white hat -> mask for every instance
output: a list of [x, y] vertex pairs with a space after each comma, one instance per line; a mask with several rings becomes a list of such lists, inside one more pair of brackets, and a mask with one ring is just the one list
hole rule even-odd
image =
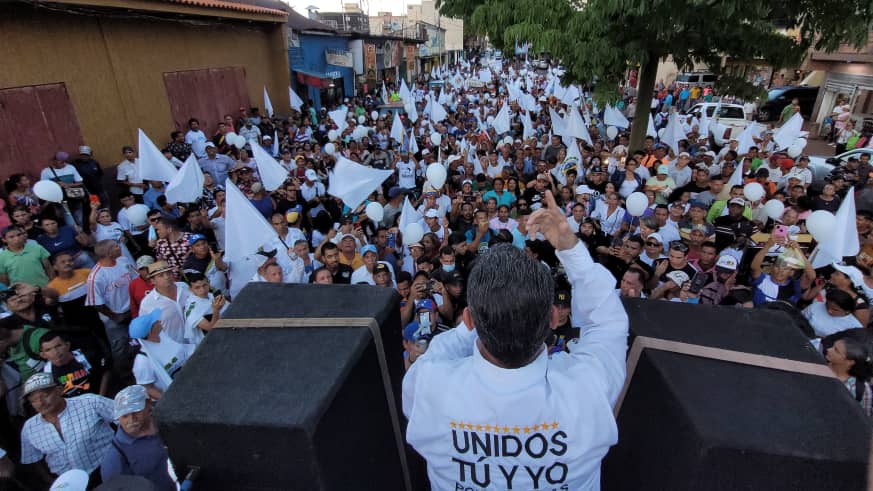
[[315, 170], [311, 169], [307, 169], [305, 172], [305, 177], [307, 180], [314, 181], [318, 180], [318, 176]]
[[688, 274], [681, 270], [675, 270], [670, 272], [666, 275], [668, 279], [673, 281], [676, 285], [680, 287], [689, 280]]
[[833, 263], [833, 267], [838, 271], [849, 277], [855, 287], [860, 288], [864, 286], [863, 274], [857, 267], [838, 263]]
[[576, 195], [589, 194], [593, 194], [594, 191], [589, 187], [588, 186], [583, 184], [584, 185], [580, 185], [575, 188], [575, 193]]
[[89, 481], [89, 475], [86, 471], [79, 469], [72, 469], [63, 473], [55, 480], [50, 488], [50, 491], [86, 491]]
[[428, 155], [431, 153], [428, 149], [425, 149], [421, 151], [421, 155], [423, 156]]
[[79, 149], [79, 154], [86, 155], [92, 155], [92, 149], [88, 146], [80, 146]]
[[659, 244], [663, 245], [664, 244], [664, 240], [663, 238], [659, 233], [655, 232], [656, 233], [652, 233], [647, 236], [646, 240], [651, 239], [652, 239], [656, 240]]
[[716, 264], [716, 269], [722, 269], [732, 271], [736, 271], [738, 266], [738, 262], [736, 258], [732, 255], [723, 254], [719, 258]]
[[425, 213], [425, 218], [439, 218], [439, 214], [438, 210], [431, 208]]

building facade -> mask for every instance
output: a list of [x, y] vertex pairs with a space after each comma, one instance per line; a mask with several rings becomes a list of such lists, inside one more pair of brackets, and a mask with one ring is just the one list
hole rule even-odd
[[160, 146], [168, 143], [171, 130], [186, 128], [189, 117], [198, 117], [205, 132], [213, 132], [224, 114], [238, 115], [240, 107], [261, 106], [263, 89], [266, 85], [275, 107], [288, 107], [288, 63], [284, 48], [286, 11], [236, 3], [205, 0], [196, 3], [187, 1], [151, 2], [120, 0], [55, 0], [50, 8], [41, 2], [16, 2], [3, 4], [0, 26], [4, 41], [0, 46], [0, 57], [10, 69], [0, 71], [0, 166], [5, 176], [20, 171], [34, 176], [47, 165], [49, 157], [61, 149], [75, 156], [79, 145], [89, 145], [100, 162], [110, 166], [121, 160], [121, 146], [136, 144], [137, 128], [142, 128]]
[[341, 102], [346, 97], [353, 96], [356, 90], [353, 57], [349, 48], [350, 37], [325, 24], [305, 17], [291, 10], [288, 17], [288, 57], [293, 87], [299, 96], [316, 107], [328, 106]]
[[[441, 45], [443, 52], [443, 61], [447, 63], [455, 63], [463, 57], [464, 47], [464, 29], [463, 20], [442, 16], [437, 8], [435, 0], [423, 0], [419, 5], [407, 5], [407, 17], [411, 23], [421, 22], [434, 27], [440, 31], [441, 39], [435, 39], [437, 44]], [[431, 46], [427, 52], [431, 52], [437, 49], [437, 45], [432, 42], [438, 35], [428, 30], [428, 42]]]

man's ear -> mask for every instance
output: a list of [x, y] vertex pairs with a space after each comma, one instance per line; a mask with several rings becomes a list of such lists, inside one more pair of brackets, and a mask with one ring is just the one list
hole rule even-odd
[[469, 307], [465, 307], [462, 314], [462, 319], [464, 323], [469, 330], [473, 330], [475, 327], [473, 319]]

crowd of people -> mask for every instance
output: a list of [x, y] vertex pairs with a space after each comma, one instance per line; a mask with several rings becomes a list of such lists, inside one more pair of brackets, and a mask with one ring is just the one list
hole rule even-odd
[[[562, 87], [557, 69], [537, 70], [521, 60], [501, 62], [483, 59], [435, 70], [430, 77], [346, 99], [331, 107], [303, 106], [286, 118], [270, 117], [246, 106], [209, 128], [192, 115], [187, 127], [170, 133], [163, 155], [178, 168], [193, 154], [205, 178], [200, 199], [192, 203], [168, 202], [165, 182], [142, 179], [137, 149], [122, 147], [112, 189], [105, 188], [103, 165], [117, 163], [108, 155], [99, 163], [89, 146], [55, 153], [38, 179], [58, 182], [64, 193], [63, 205], [38, 198], [31, 175], [9, 175], [0, 213], [3, 317], [0, 321], [3, 390], [0, 477], [11, 483], [46, 483], [71, 469], [87, 472], [93, 485], [121, 474], [143, 475], [159, 489], [176, 489], [150, 411], [247, 282], [343, 284], [369, 284], [398, 291], [404, 332], [396, 353], [410, 369], [438, 335], [462, 325], [472, 291], [466, 289], [472, 271], [489, 250], [505, 243], [534, 260], [555, 284], [553, 303], [559, 317], [546, 342], [550, 354], [567, 351], [585, 320], [572, 313], [572, 297], [586, 294], [573, 288], [553, 241], [527, 225], [531, 215], [551, 201], [593, 260], [611, 274], [598, 276], [598, 286], [629, 298], [745, 308], [776, 308], [790, 313], [869, 416], [873, 414], [871, 347], [867, 334], [873, 290], [873, 207], [869, 155], [844, 163], [823, 182], [815, 182], [806, 156], [793, 157], [773, 139], [779, 125], [762, 129], [751, 146], [740, 153], [737, 138], [719, 149], [699, 118], [681, 114], [684, 137], [670, 145], [657, 130], [697, 102], [717, 102], [721, 97], [710, 88], [659, 84], [651, 112], [656, 132], [637, 147], [629, 147], [630, 127], [636, 106], [635, 89], [627, 88], [615, 108], [598, 106], [586, 88]], [[856, 196], [860, 252], [815, 269], [810, 257], [814, 244], [804, 221], [816, 210], [836, 212], [849, 194]], [[277, 234], [244, 259], [223, 257], [228, 243], [247, 239], [225, 235], [227, 190], [232, 182]], [[341, 160], [392, 173], [354, 208], [330, 193], [334, 166]], [[282, 187], [267, 191], [251, 144], [272, 155], [289, 174]], [[586, 140], [566, 135], [566, 124], [577, 117], [585, 121]], [[744, 189], [749, 182], [759, 184], [765, 195], [750, 202]], [[442, 166], [446, 179], [441, 184], [429, 181], [429, 167]], [[142, 203], [149, 208], [145, 222], [134, 219], [132, 209]], [[369, 203], [381, 204], [381, 218], [367, 216]], [[616, 127], [610, 112], [619, 111], [628, 124]], [[780, 201], [778, 216], [771, 216], [769, 201]], [[347, 120], [332, 120], [339, 108]], [[630, 204], [642, 194], [645, 206]]]

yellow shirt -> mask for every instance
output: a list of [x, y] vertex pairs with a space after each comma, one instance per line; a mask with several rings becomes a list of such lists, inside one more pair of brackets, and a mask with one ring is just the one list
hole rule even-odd
[[359, 253], [356, 253], [353, 259], [349, 260], [343, 253], [339, 253], [339, 262], [346, 265], [350, 266], [354, 270], [364, 265], [362, 257]]
[[78, 269], [73, 272], [73, 276], [67, 279], [56, 277], [49, 282], [47, 286], [52, 289], [58, 292], [60, 302], [65, 302], [77, 299], [86, 295], [87, 291], [87, 281], [90, 271], [89, 269]]

